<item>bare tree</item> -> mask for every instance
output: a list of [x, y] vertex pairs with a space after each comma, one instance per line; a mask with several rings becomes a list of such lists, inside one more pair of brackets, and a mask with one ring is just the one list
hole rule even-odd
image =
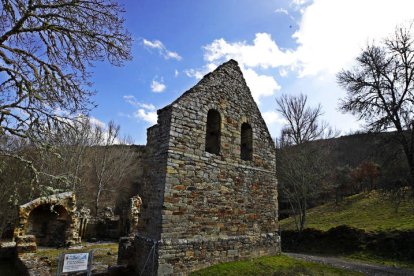
[[[132, 184], [134, 180], [133, 170], [137, 154], [136, 147], [130, 146], [131, 140], [119, 138], [119, 126], [111, 122], [107, 128], [100, 125], [93, 124], [88, 117], [80, 117], [70, 123], [53, 129], [45, 137], [45, 141], [52, 150], [44, 150], [40, 148], [32, 148], [27, 140], [5, 135], [0, 138], [0, 147], [8, 147], [28, 162], [21, 162], [13, 157], [5, 156], [0, 157], [0, 208], [0, 230], [18, 215], [16, 206], [29, 201], [37, 197], [70, 190], [76, 193], [78, 205], [87, 207], [92, 210], [96, 209], [96, 214], [104, 206], [118, 207], [123, 204], [122, 199], [127, 199], [135, 192]], [[33, 183], [33, 173], [32, 166], [38, 169], [37, 177], [39, 181]]]
[[18, 215], [16, 206], [24, 202], [30, 201], [33, 197], [36, 191], [36, 187], [31, 182], [33, 178], [33, 172], [27, 163], [5, 156], [0, 158], [0, 211], [0, 231], [3, 231], [6, 224], [9, 223], [14, 223]]
[[92, 176], [90, 180], [94, 187], [93, 191], [95, 196], [95, 200], [94, 204], [95, 210], [95, 215], [98, 216], [101, 208], [101, 200], [104, 194], [112, 198], [117, 193], [122, 193], [123, 185], [128, 175], [132, 170], [135, 153], [131, 148], [127, 146], [128, 142], [128, 138], [120, 139], [119, 134], [120, 127], [111, 121], [106, 129], [98, 126], [94, 130], [95, 140], [98, 141], [97, 146], [91, 148], [88, 155], [90, 159], [88, 162], [91, 167]]
[[320, 105], [315, 108], [307, 107], [307, 97], [303, 95], [295, 96], [282, 95], [281, 98], [276, 100], [277, 104], [277, 110], [283, 117], [287, 121], [287, 125], [282, 129], [281, 136], [277, 145], [277, 174], [281, 196], [286, 198], [289, 203], [294, 217], [297, 230], [301, 231], [305, 228], [307, 210], [311, 201], [316, 199], [323, 189], [327, 184], [328, 166], [328, 147], [321, 148], [314, 144], [308, 142], [333, 136], [333, 132], [327, 123], [321, 121], [322, 109]]
[[284, 142], [288, 144], [294, 144], [298, 145], [305, 142], [332, 136], [333, 130], [323, 121], [321, 121], [321, 116], [323, 115], [322, 108], [320, 104], [313, 108], [307, 106], [307, 96], [301, 94], [298, 96], [291, 96], [284, 94], [278, 99], [276, 99], [277, 106], [277, 110], [283, 117], [287, 121], [287, 125], [282, 129], [282, 137]]
[[[30, 140], [43, 147], [43, 134], [48, 132], [54, 125], [67, 122], [74, 115], [88, 111], [91, 106], [89, 96], [94, 93], [87, 88], [92, 84], [88, 81], [90, 74], [89, 69], [94, 61], [108, 60], [115, 65], [120, 65], [125, 61], [130, 59], [131, 36], [123, 29], [123, 19], [119, 16], [123, 11], [115, 1], [110, 0], [1, 0], [0, 7], [0, 135], [16, 136]], [[20, 160], [25, 161], [19, 156], [7, 149], [1, 149], [0, 154], [12, 156]]]
[[394, 131], [394, 138], [402, 147], [410, 170], [411, 180], [409, 180], [414, 191], [414, 47], [411, 27], [396, 28], [394, 35], [387, 38], [381, 43], [368, 45], [356, 60], [354, 69], [341, 71], [337, 76], [337, 81], [347, 92], [347, 96], [340, 102], [340, 108], [345, 112], [349, 112], [357, 116], [359, 120], [364, 120], [369, 131], [377, 132], [384, 131]]
[[64, 125], [51, 131], [48, 136], [48, 144], [54, 147], [53, 151], [43, 151], [36, 155], [37, 159], [33, 161], [43, 174], [51, 175], [54, 177], [50, 179], [44, 178], [40, 175], [42, 185], [49, 185], [44, 187], [45, 192], [50, 191], [70, 190], [75, 191], [81, 204], [86, 204], [90, 208], [94, 208], [97, 216], [100, 209], [102, 196], [113, 197], [116, 193], [122, 193], [122, 185], [131, 169], [135, 152], [127, 145], [131, 141], [126, 138], [120, 138], [120, 126], [111, 121], [109, 122], [108, 126], [92, 123], [89, 118], [81, 116], [69, 125]]
[[97, 126], [92, 123], [88, 117], [83, 116], [79, 116], [68, 124], [64, 124], [53, 129], [43, 135], [44, 141], [53, 150], [47, 150], [37, 149], [38, 154], [31, 158], [26, 158], [34, 162], [39, 171], [40, 182], [44, 185], [49, 184], [45, 191], [53, 191], [54, 189], [69, 190], [79, 192], [81, 187], [84, 183], [86, 152], [86, 148], [96, 145], [100, 142], [97, 138], [94, 131]]
[[284, 198], [289, 202], [297, 230], [302, 231], [305, 227], [307, 216], [307, 210], [311, 207], [311, 203], [317, 199], [320, 194], [327, 190], [329, 185], [328, 178], [329, 171], [328, 169], [327, 152], [314, 145], [310, 144], [304, 144], [279, 148], [277, 152], [277, 174], [280, 192], [280, 196]]

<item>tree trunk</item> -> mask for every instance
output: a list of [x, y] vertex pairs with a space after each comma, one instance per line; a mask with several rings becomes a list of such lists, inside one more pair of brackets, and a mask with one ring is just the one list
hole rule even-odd
[[410, 173], [411, 178], [410, 181], [411, 191], [414, 196], [414, 162], [412, 159], [411, 162], [409, 161]]
[[300, 207], [302, 207], [300, 211], [300, 232], [302, 232], [304, 228], [306, 221], [306, 215], [307, 205], [307, 201], [305, 197], [304, 200], [304, 201], [302, 206]]
[[99, 203], [100, 199], [100, 195], [103, 190], [105, 185], [104, 180], [104, 174], [107, 169], [107, 162], [108, 148], [108, 144], [104, 149], [104, 154], [100, 169], [99, 173], [98, 174], [98, 181], [96, 197], [95, 205], [96, 211], [95, 215], [98, 216]]
[[101, 189], [98, 189], [95, 200], [95, 216], [98, 217], [99, 204], [100, 200]]

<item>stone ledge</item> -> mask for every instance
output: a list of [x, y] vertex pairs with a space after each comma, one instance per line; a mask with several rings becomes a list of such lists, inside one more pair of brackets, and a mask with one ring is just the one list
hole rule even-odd
[[252, 235], [230, 236], [207, 237], [199, 237], [185, 239], [170, 239], [162, 238], [160, 244], [160, 245], [187, 244], [201, 243], [214, 242], [238, 241], [247, 241], [252, 242], [263, 239], [273, 239], [276, 237], [276, 241], [280, 241], [280, 237], [279, 237], [278, 233], [263, 233], [259, 235]]
[[[219, 164], [226, 165], [230, 165], [235, 167], [239, 167], [245, 169], [249, 169], [273, 174], [277, 173], [273, 170], [268, 170], [255, 167], [247, 165], [234, 162], [230, 162], [230, 160], [224, 161], [220, 159], [217, 157], [215, 158], [211, 156], [215, 156], [215, 155], [207, 153], [208, 155], [199, 156], [180, 151], [176, 151], [172, 149], [168, 149], [168, 153], [176, 154], [191, 158], [194, 160], [197, 160], [206, 163], [206, 160], [202, 159], [204, 158], [214, 158], [214, 163], [215, 162]], [[245, 162], [253, 162], [251, 161], [242, 161]]]

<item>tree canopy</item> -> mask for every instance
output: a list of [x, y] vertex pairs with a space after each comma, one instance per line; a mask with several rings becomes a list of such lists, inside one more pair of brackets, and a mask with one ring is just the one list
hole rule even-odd
[[132, 40], [129, 34], [124, 28], [121, 15], [123, 11], [119, 4], [112, 0], [1, 0], [0, 6], [0, 134], [36, 140], [41, 140], [40, 135], [54, 124], [65, 121], [80, 113], [86, 113], [92, 105], [89, 99], [93, 92], [90, 88], [90, 66], [96, 61], [108, 60], [111, 64], [120, 65], [125, 61], [131, 59], [130, 49]]
[[374, 132], [387, 131], [394, 131], [396, 140], [400, 143], [407, 159], [410, 168], [412, 188], [414, 185], [414, 64], [414, 45], [411, 28], [400, 27], [396, 29], [394, 34], [380, 43], [374, 43], [366, 47], [356, 59], [356, 64], [351, 70], [342, 70], [337, 76], [337, 81], [347, 92], [347, 96], [341, 101], [340, 107], [343, 111], [352, 113], [360, 119], [365, 121], [367, 129]]
[[276, 109], [286, 121], [287, 123], [282, 130], [281, 136], [281, 140], [289, 145], [293, 144], [298, 145], [309, 141], [326, 138], [332, 136], [333, 132], [326, 122], [325, 122], [320, 119], [323, 114], [322, 107], [319, 103], [316, 107], [309, 107], [307, 104], [307, 96], [301, 94], [297, 96], [290, 96], [285, 94], [276, 100], [277, 107]]

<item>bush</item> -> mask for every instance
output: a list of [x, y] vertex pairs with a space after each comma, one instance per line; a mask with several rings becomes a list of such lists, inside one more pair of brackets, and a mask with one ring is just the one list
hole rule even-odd
[[414, 261], [414, 231], [369, 232], [343, 225], [324, 231], [308, 228], [301, 232], [290, 230], [282, 231], [282, 251], [291, 252], [317, 253], [324, 254], [349, 254], [359, 252], [367, 252], [379, 256], [394, 259], [410, 261]]
[[393, 231], [391, 232], [383, 232], [375, 233], [368, 235], [366, 242], [366, 250], [370, 252], [374, 253], [379, 256], [392, 258], [401, 260], [414, 261], [414, 231]]

